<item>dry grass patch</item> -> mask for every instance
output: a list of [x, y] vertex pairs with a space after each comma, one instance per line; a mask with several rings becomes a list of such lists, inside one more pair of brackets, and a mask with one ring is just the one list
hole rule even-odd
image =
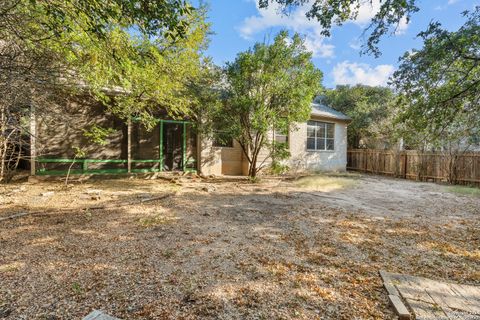
[[317, 191], [326, 192], [330, 192], [342, 189], [353, 187], [358, 184], [358, 176], [353, 174], [343, 173], [345, 174], [322, 174], [302, 177], [296, 180], [293, 184], [299, 187]]
[[[165, 181], [122, 180], [90, 182], [89, 189], [102, 189], [100, 200], [83, 199], [87, 185], [77, 185], [68, 192], [57, 191], [50, 202], [39, 195], [45, 187], [54, 188], [53, 184], [25, 185], [25, 192], [13, 192], [10, 186], [0, 195], [12, 202], [0, 208], [0, 213], [17, 212], [32, 199], [39, 202], [35, 205], [51, 211], [0, 222], [0, 318], [9, 320], [24, 319], [81, 319], [93, 309], [101, 309], [121, 319], [328, 319], [390, 319], [394, 317], [378, 273], [378, 269], [470, 284], [480, 284], [479, 228], [480, 206], [477, 198], [438, 192], [439, 186], [397, 180], [341, 174], [336, 175], [322, 174], [293, 180], [263, 178], [257, 185], [244, 180], [193, 181], [182, 178], [177, 186]], [[174, 187], [178, 192], [170, 197], [141, 203], [132, 201], [169, 193]], [[108, 210], [86, 210], [90, 205], [110, 205]], [[333, 192], [327, 196], [320, 193], [327, 190]], [[305, 193], [300, 188], [313, 189]]]
[[19, 270], [23, 267], [23, 263], [18, 262], [14, 262], [12, 263], [11, 263], [0, 265], [0, 273], [14, 272]]
[[156, 215], [151, 215], [147, 217], [141, 218], [139, 219], [139, 223], [142, 227], [146, 227], [146, 228], [150, 227], [154, 227], [156, 226], [170, 224], [175, 222], [180, 218], [173, 216], [166, 216], [162, 214], [154, 214]]

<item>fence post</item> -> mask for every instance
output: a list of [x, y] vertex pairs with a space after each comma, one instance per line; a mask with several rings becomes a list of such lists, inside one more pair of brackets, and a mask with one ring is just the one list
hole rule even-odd
[[367, 149], [364, 149], [364, 172], [367, 172], [368, 167], [367, 163], [368, 159]]
[[[434, 182], [443, 179], [443, 177], [449, 177], [448, 173], [453, 170], [450, 182], [456, 184], [471, 184], [480, 186], [480, 152], [465, 154], [455, 154], [451, 156], [454, 163], [449, 165], [449, 158], [445, 155], [435, 153], [427, 154], [412, 150], [395, 151], [395, 153], [390, 153], [387, 151], [362, 149], [348, 150], [349, 164], [349, 168], [361, 172], [370, 172], [380, 174], [387, 174], [391, 171], [397, 178], [408, 179], [413, 179], [421, 180], [433, 178]], [[390, 170], [386, 170], [387, 161], [386, 156], [392, 154], [390, 158], [394, 163], [388, 165]], [[369, 164], [369, 155], [372, 155], [372, 163]], [[430, 168], [434, 168], [432, 174]], [[412, 164], [408, 163], [412, 160]]]
[[132, 158], [131, 154], [132, 144], [131, 138], [132, 132], [132, 126], [131, 117], [130, 115], [127, 121], [127, 172], [130, 173], [131, 173], [132, 165]]
[[36, 150], [36, 113], [35, 106], [32, 102], [30, 114], [30, 175], [35, 177], [36, 173], [36, 155], [37, 157]]

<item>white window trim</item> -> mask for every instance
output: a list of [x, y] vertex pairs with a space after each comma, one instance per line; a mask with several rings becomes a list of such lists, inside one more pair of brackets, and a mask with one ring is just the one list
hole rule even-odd
[[233, 140], [232, 145], [233, 146], [217, 146], [213, 144], [212, 143], [212, 148], [217, 149], [234, 149], [235, 147], [235, 143]]
[[[333, 153], [336, 151], [335, 148], [335, 123], [331, 122], [327, 122], [318, 120], [310, 119], [312, 120], [307, 121], [307, 130], [306, 147], [307, 152], [322, 152]], [[320, 139], [324, 139], [325, 141], [325, 149], [309, 149], [308, 146], [308, 126], [309, 126], [308, 122], [310, 122], [311, 121], [317, 123], [322, 123], [326, 124], [325, 127], [325, 138], [318, 138], [317, 136], [317, 132], [315, 129], [315, 137], [314, 135], [315, 143], [315, 148], [317, 145], [317, 140]], [[333, 125], [333, 138], [327, 138], [327, 124], [329, 124]], [[333, 140], [333, 148], [332, 150], [326, 149], [327, 145], [327, 140], [329, 139]], [[319, 126], [314, 126], [317, 127]]]
[[[286, 134], [277, 134], [276, 130], [274, 128], [272, 136], [273, 134], [272, 140], [273, 144], [280, 143], [286, 143], [287, 147], [287, 149], [290, 149], [290, 132], [288, 131], [287, 130]], [[281, 137], [285, 137], [285, 141], [287, 142], [281, 142], [277, 141], [277, 136]]]
[[212, 148], [217, 149], [234, 149], [235, 147], [235, 139], [232, 138], [231, 143], [232, 141], [231, 146], [221, 146], [215, 145], [215, 138], [213, 138], [212, 140], [211, 138]]

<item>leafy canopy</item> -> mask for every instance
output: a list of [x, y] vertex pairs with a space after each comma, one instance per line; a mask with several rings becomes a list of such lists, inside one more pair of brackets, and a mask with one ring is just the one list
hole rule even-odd
[[[112, 111], [124, 118], [134, 114], [144, 120], [145, 124], [153, 125], [153, 118], [160, 109], [165, 109], [171, 116], [188, 115], [191, 111], [187, 91], [189, 82], [197, 81], [201, 74], [203, 56], [202, 51], [206, 48], [209, 26], [205, 21], [205, 12], [202, 8], [195, 11], [188, 18], [189, 30], [183, 37], [173, 40], [164, 37], [154, 38], [132, 35], [129, 31], [118, 28], [109, 31], [109, 41], [105, 45], [100, 46], [85, 35], [77, 37], [73, 42], [82, 44], [82, 46], [73, 46], [73, 53], [70, 57], [69, 64], [86, 79], [90, 89], [99, 97], [107, 101]], [[110, 58], [113, 51], [114, 59]]]
[[198, 76], [202, 57], [202, 51], [206, 48], [209, 26], [205, 21], [205, 8], [194, 9], [184, 0], [149, 1], [143, 0], [108, 0], [104, 1], [88, 0], [49, 0], [45, 1], [27, 0], [8, 0], [0, 6], [0, 37], [13, 48], [18, 48], [17, 60], [11, 59], [9, 55], [0, 53], [0, 70], [4, 61], [10, 62], [10, 69], [20, 70], [22, 65], [34, 62], [36, 57], [49, 57], [44, 64], [28, 71], [31, 86], [43, 86], [36, 91], [52, 90], [60, 84], [72, 91], [87, 90], [101, 100], [106, 102], [115, 113], [125, 118], [134, 113], [147, 121], [158, 107], [167, 109], [171, 114], [188, 113], [188, 102], [182, 98], [187, 80]]
[[392, 132], [392, 122], [395, 105], [395, 97], [391, 89], [383, 87], [375, 87], [360, 85], [352, 86], [344, 85], [340, 85], [332, 90], [328, 90], [322, 98], [322, 102], [331, 107], [348, 115], [352, 120], [348, 127], [348, 144], [350, 148], [355, 148], [366, 147], [373, 148], [377, 147], [380, 142], [389, 142]]
[[456, 31], [451, 32], [446, 30], [437, 22], [431, 23], [428, 29], [420, 34], [424, 44], [422, 48], [403, 55], [399, 68], [394, 74], [392, 83], [401, 95], [401, 101], [402, 111], [398, 120], [404, 125], [405, 131], [411, 131], [419, 133], [426, 140], [431, 141], [448, 139], [449, 136], [455, 139], [462, 137], [478, 137], [480, 129], [480, 6], [472, 12], [465, 12], [466, 22]]
[[[62, 115], [52, 113], [51, 105], [66, 106], [72, 95], [87, 94], [103, 102], [115, 113], [125, 119], [133, 115], [139, 116], [147, 126], [153, 124], [152, 118], [160, 109], [168, 111], [172, 116], [190, 111], [185, 90], [188, 90], [187, 83], [200, 76], [202, 53], [207, 44], [208, 25], [205, 21], [205, 8], [193, 9], [185, 0], [164, 0], [158, 1], [138, 0], [4, 0], [0, 4], [0, 181], [14, 171], [23, 147], [29, 143], [29, 129], [25, 125], [31, 106], [35, 107], [36, 116], [41, 117], [46, 114], [61, 120]], [[84, 134], [93, 141], [103, 141], [110, 131], [104, 128], [93, 127]], [[16, 146], [17, 154], [6, 154], [7, 146]], [[4, 159], [9, 156], [15, 165], [6, 167]]]
[[396, 31], [400, 23], [404, 20], [408, 23], [412, 14], [418, 11], [416, 4], [419, 0], [317, 0], [313, 1], [309, 0], [258, 0], [261, 8], [267, 7], [273, 3], [279, 4], [283, 14], [287, 14], [296, 7], [306, 5], [311, 5], [306, 14], [307, 19], [314, 19], [318, 21], [323, 29], [322, 34], [330, 37], [332, 25], [341, 25], [347, 21], [356, 19], [361, 5], [373, 4], [380, 1], [380, 7], [378, 11], [374, 16], [364, 32], [370, 32], [368, 39], [363, 49], [363, 53], [372, 53], [376, 56], [380, 55], [378, 44], [382, 36]]
[[311, 60], [311, 53], [306, 50], [303, 39], [296, 33], [291, 39], [286, 31], [282, 31], [275, 38], [273, 44], [257, 43], [253, 48], [238, 54], [235, 61], [227, 64], [225, 70], [227, 89], [226, 97], [223, 108], [219, 112], [217, 120], [224, 133], [237, 140], [241, 146], [250, 164], [249, 175], [253, 178], [262, 167], [264, 161], [257, 163], [259, 153], [261, 149], [268, 149], [270, 157], [275, 158], [281, 154], [285, 155], [284, 149], [276, 147], [269, 135], [272, 129], [282, 132], [288, 132], [289, 128], [293, 123], [305, 121], [309, 118], [313, 99], [321, 90], [322, 73], [314, 65]]
[[111, 27], [115, 25], [124, 28], [129, 28], [133, 26], [142, 34], [154, 37], [169, 36], [185, 36], [189, 26], [185, 17], [191, 14], [194, 9], [186, 0], [163, 0], [159, 1], [141, 0], [67, 0], [4, 0], [0, 12], [0, 16], [8, 18], [15, 10], [22, 10], [26, 13], [38, 13], [38, 28], [57, 36], [79, 30], [92, 36], [107, 38]]

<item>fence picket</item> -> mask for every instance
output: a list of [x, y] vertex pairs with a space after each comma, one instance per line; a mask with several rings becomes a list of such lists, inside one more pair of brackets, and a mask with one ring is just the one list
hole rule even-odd
[[437, 182], [446, 182], [454, 184], [473, 185], [480, 187], [480, 152], [474, 152], [450, 155], [442, 153], [413, 151], [399, 151], [367, 149], [351, 149], [347, 151], [347, 169], [378, 174], [386, 175], [408, 179]]

